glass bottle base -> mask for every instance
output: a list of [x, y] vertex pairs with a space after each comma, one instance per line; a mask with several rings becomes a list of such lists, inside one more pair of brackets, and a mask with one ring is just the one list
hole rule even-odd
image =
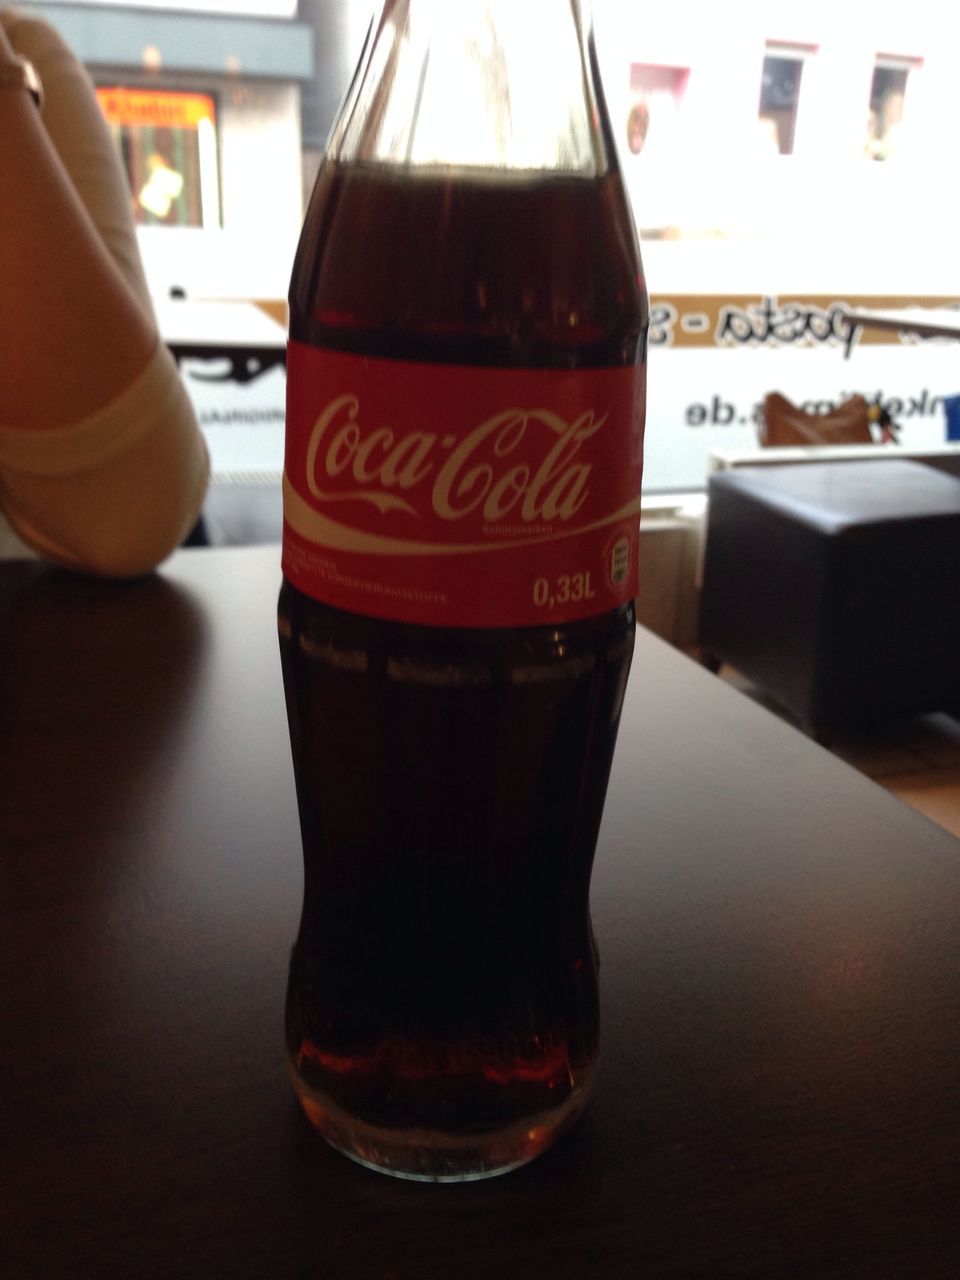
[[592, 1081], [592, 1071], [584, 1073], [561, 1107], [529, 1117], [497, 1131], [460, 1135], [435, 1130], [386, 1128], [370, 1125], [343, 1110], [319, 1091], [309, 1088], [291, 1065], [291, 1076], [297, 1096], [311, 1124], [335, 1150], [369, 1169], [402, 1179], [422, 1182], [449, 1183], [475, 1181], [502, 1175], [533, 1160], [566, 1133], [584, 1110]]

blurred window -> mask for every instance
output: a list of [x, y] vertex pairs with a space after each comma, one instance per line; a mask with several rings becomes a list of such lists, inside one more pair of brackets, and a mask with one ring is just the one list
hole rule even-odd
[[673, 141], [681, 105], [689, 77], [689, 68], [658, 65], [632, 64], [630, 70], [630, 85], [632, 101], [627, 128], [629, 150], [637, 155], [649, 145], [657, 149], [670, 146]]
[[875, 65], [871, 84], [868, 123], [868, 132], [865, 149], [868, 157], [875, 160], [887, 160], [895, 154], [898, 145], [909, 73], [921, 63], [916, 59], [895, 58], [878, 54]]
[[793, 154], [801, 82], [805, 59], [814, 50], [808, 47], [768, 45], [768, 54], [764, 57], [758, 115], [762, 126], [768, 131], [772, 149], [783, 155]]
[[216, 103], [211, 95], [113, 86], [97, 88], [97, 98], [122, 156], [130, 184], [134, 218], [139, 224], [210, 228], [220, 226], [220, 212], [217, 149]]

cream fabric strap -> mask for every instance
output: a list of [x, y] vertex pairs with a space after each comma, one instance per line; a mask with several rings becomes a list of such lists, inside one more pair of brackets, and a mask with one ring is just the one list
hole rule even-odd
[[140, 376], [111, 403], [85, 419], [58, 428], [28, 429], [0, 425], [0, 469], [15, 474], [39, 477], [64, 477], [99, 468], [131, 448], [149, 432], [183, 416], [178, 403], [186, 394], [174, 367], [172, 357], [164, 345], [159, 343]]
[[136, 381], [100, 411], [69, 426], [52, 429], [0, 428], [0, 552], [18, 555], [18, 540], [4, 539], [3, 514], [19, 539], [47, 558], [110, 576], [128, 576], [148, 571], [180, 544], [197, 518], [206, 488], [209, 464], [204, 441], [196, 427], [185, 390], [166, 347], [160, 343]]

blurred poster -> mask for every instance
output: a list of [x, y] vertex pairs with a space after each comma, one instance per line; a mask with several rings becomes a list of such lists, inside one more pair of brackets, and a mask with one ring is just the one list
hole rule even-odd
[[137, 224], [189, 227], [215, 227], [219, 225], [219, 182], [217, 168], [216, 103], [212, 96], [198, 93], [112, 87], [97, 87], [98, 101], [116, 142], [130, 184], [132, 213]]

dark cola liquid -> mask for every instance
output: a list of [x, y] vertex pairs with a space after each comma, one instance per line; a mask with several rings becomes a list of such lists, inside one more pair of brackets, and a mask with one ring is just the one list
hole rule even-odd
[[[417, 626], [352, 615], [313, 601], [285, 582], [278, 605], [281, 651], [304, 848], [305, 904], [290, 969], [285, 1034], [295, 1086], [308, 1116], [333, 1145], [377, 1167], [416, 1178], [464, 1178], [507, 1169], [537, 1154], [580, 1113], [590, 1084], [598, 1046], [597, 972], [588, 903], [591, 866], [633, 643], [633, 606], [560, 627], [469, 630]], [[629, 215], [614, 181], [549, 176], [495, 180], [450, 174], [403, 179], [389, 171], [329, 165], [315, 190], [291, 286], [291, 337], [338, 350], [422, 361], [555, 368], [632, 364], [644, 356], [646, 303]]]

